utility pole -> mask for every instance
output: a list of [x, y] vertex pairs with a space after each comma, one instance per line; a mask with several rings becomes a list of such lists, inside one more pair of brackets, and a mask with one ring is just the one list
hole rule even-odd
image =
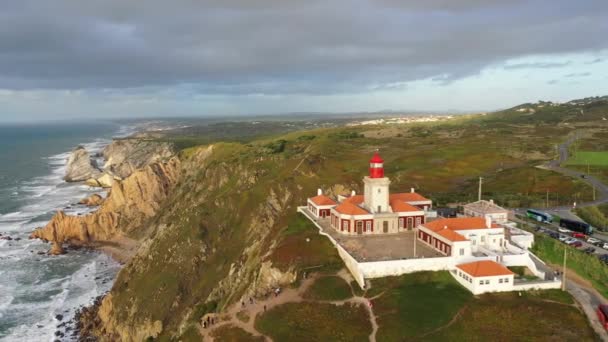
[[417, 256], [416, 250], [417, 240], [417, 235], [416, 228], [414, 228], [414, 258], [418, 257]]
[[478, 197], [478, 201], [481, 201], [482, 197], [482, 185], [483, 177], [479, 177], [479, 182]]
[[593, 186], [593, 201], [597, 200], [596, 199], [596, 188], [594, 184]]
[[567, 251], [567, 246], [564, 246], [564, 259], [563, 263], [562, 282], [562, 290], [565, 291], [566, 291], [566, 269]]
[[546, 208], [549, 208], [549, 191], [547, 188], [546, 195]]

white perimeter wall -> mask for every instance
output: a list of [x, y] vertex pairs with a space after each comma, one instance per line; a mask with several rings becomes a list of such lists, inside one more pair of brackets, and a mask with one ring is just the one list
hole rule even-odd
[[365, 278], [379, 278], [389, 276], [394, 276], [421, 271], [431, 271], [450, 270], [454, 265], [454, 259], [451, 257], [440, 257], [436, 258], [422, 258], [398, 260], [379, 261], [371, 262], [365, 262], [359, 263], [359, 268]]

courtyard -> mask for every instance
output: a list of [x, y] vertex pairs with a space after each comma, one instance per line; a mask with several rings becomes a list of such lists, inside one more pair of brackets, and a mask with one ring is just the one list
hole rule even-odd
[[[380, 261], [404, 259], [421, 258], [443, 257], [443, 255], [415, 239], [415, 231], [409, 231], [396, 234], [390, 234], [370, 236], [348, 236], [340, 234], [330, 226], [329, 219], [319, 219], [315, 220], [323, 229], [323, 231], [331, 236], [351, 255], [359, 262]], [[312, 217], [311, 213], [307, 213], [307, 216]]]

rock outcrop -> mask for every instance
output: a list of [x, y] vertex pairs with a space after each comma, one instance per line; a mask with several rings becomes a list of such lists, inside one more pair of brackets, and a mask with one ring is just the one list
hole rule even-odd
[[91, 178], [95, 178], [99, 176], [101, 172], [96, 164], [84, 147], [80, 146], [73, 150], [68, 160], [66, 167], [66, 173], [64, 179], [68, 182], [75, 182], [84, 181]]
[[79, 201], [78, 204], [86, 205], [87, 206], [92, 207], [101, 205], [103, 201], [103, 197], [98, 194], [94, 194], [90, 196]]
[[176, 184], [179, 172], [179, 161], [176, 157], [166, 162], [160, 162], [149, 165], [135, 172], [125, 180], [115, 182], [107, 198], [102, 204], [98, 211], [84, 216], [69, 216], [60, 210], [45, 227], [37, 229], [30, 236], [53, 242], [75, 242], [86, 243], [94, 241], [106, 241], [137, 227], [146, 219], [153, 216]]
[[96, 178], [91, 178], [86, 181], [85, 184], [94, 187], [111, 188], [116, 180], [121, 180], [121, 178], [119, 177], [113, 176], [107, 173], [103, 173], [100, 177]]
[[64, 250], [62, 245], [60, 242], [54, 241], [56, 242], [53, 242], [51, 250], [49, 252], [50, 255], [58, 255], [65, 254], [65, 250]]
[[165, 161], [175, 155], [175, 147], [170, 143], [153, 140], [139, 139], [116, 139], [103, 150], [102, 154], [106, 161], [104, 165], [104, 171], [116, 177], [123, 178], [127, 177], [136, 170], [153, 163], [161, 161]]

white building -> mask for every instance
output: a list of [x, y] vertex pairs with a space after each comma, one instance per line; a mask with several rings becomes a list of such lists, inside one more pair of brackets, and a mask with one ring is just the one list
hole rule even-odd
[[338, 196], [339, 203], [324, 195], [319, 191], [316, 197], [309, 198], [307, 202], [308, 209], [317, 219], [329, 217], [330, 226], [341, 234], [352, 235], [364, 235], [397, 233], [412, 229], [426, 222], [427, 213], [431, 213], [432, 201], [417, 193], [413, 189], [408, 193], [401, 193], [391, 194], [389, 189], [390, 179], [384, 176], [383, 160], [376, 152], [369, 162], [369, 175], [364, 177], [364, 195], [357, 195], [353, 192], [349, 197]]
[[504, 266], [493, 261], [487, 260], [483, 260], [462, 264], [458, 264], [452, 272], [456, 280], [475, 295], [488, 292], [505, 292], [514, 290], [514, 273]]
[[478, 217], [491, 218], [493, 222], [500, 223], [504, 223], [508, 222], [509, 211], [495, 204], [493, 200], [482, 200], [467, 204], [463, 206], [464, 215], [471, 217]]
[[418, 228], [418, 240], [436, 250], [446, 256], [461, 257], [465, 257], [470, 256], [481, 248], [496, 251], [501, 251], [506, 244], [503, 227], [491, 222], [490, 218], [470, 217], [463, 217], [461, 218], [450, 218], [440, 219], [422, 224]]

